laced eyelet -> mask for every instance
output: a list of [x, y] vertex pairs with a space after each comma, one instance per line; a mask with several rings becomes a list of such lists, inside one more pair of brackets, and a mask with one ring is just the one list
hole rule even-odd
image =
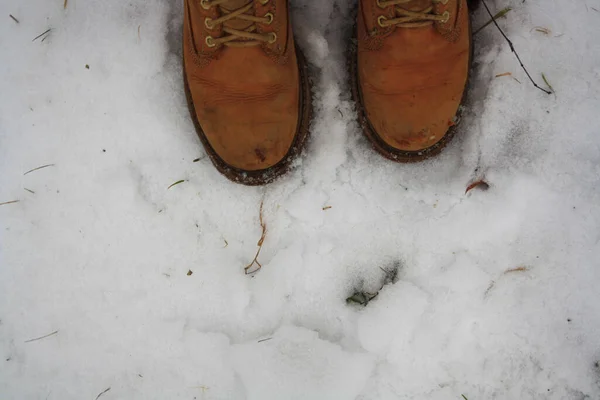
[[204, 21], [205, 25], [206, 28], [210, 30], [214, 29], [214, 25], [211, 24], [212, 19], [207, 17]]
[[386, 17], [382, 15], [383, 16], [379, 16], [377, 20], [379, 26], [383, 28], [384, 28], [388, 27], [383, 23], [388, 19]]
[[381, 0], [377, 0], [376, 3], [378, 7], [383, 9], [384, 7], [385, 9], [385, 6], [381, 4]]
[[205, 40], [206, 45], [210, 48], [212, 48], [216, 46], [216, 43], [214, 43], [214, 38], [213, 40], [212, 36], [207, 36]]
[[266, 14], [265, 15], [265, 16], [268, 20], [269, 21], [265, 23], [268, 25], [272, 24], [272, 23], [274, 19], [274, 17], [272, 13], [268, 13]]
[[275, 43], [277, 41], [277, 37], [276, 33], [272, 32], [270, 32], [269, 35], [270, 39], [269, 37], [268, 43], [271, 44]]
[[444, 19], [439, 22], [446, 23], [449, 21], [450, 17], [450, 13], [447, 11], [445, 11], [442, 15], [442, 16]]
[[208, 1], [209, 0], [201, 0], [200, 3], [201, 7], [205, 10], [209, 10], [211, 6]]
[[269, 1], [270, 0], [259, 0], [259, 1], [262, 5], [266, 5]]

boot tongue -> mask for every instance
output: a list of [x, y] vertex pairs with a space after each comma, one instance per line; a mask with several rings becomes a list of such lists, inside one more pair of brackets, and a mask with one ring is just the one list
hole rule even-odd
[[413, 0], [409, 2], [401, 5], [400, 7], [404, 9], [409, 11], [418, 12], [426, 9], [432, 6], [433, 5], [432, 0]]
[[[241, 8], [254, 1], [250, 0], [228, 0], [220, 5], [221, 9], [232, 12]], [[229, 28], [239, 30], [245, 30], [255, 23], [249, 21], [245, 21], [238, 18], [233, 19], [228, 21], [223, 24], [223, 25]], [[254, 9], [252, 8], [244, 14], [250, 15], [254, 15]]]

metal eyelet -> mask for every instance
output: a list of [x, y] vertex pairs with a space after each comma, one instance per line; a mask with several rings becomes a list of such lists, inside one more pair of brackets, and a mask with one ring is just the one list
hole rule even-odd
[[259, 1], [262, 5], [266, 5], [269, 1], [270, 0], [259, 0]]
[[383, 23], [388, 19], [386, 17], [382, 15], [383, 16], [379, 16], [377, 20], [379, 26], [383, 28], [387, 28], [386, 27]]
[[216, 43], [214, 43], [214, 38], [213, 40], [212, 36], [207, 36], [205, 40], [206, 45], [210, 48], [212, 48], [216, 46]]
[[450, 17], [450, 13], [447, 11], [445, 11], [442, 15], [442, 16], [444, 19], [440, 21], [443, 23], [447, 23], [449, 21]]
[[268, 43], [271, 44], [275, 43], [277, 40], [277, 34], [273, 32], [270, 32], [269, 35], [270, 37]]
[[266, 16], [264, 17], [268, 18], [268, 22], [265, 23], [268, 25], [272, 24], [272, 23], [274, 19], [274, 17], [272, 13], [268, 13], [264, 15]]
[[211, 6], [208, 2], [208, 0], [202, 0], [200, 1], [201, 7], [205, 10], [209, 10]]
[[214, 25], [211, 24], [212, 19], [207, 17], [204, 21], [205, 25], [206, 28], [210, 30], [214, 29]]
[[383, 9], [384, 8], [386, 7], [381, 4], [381, 0], [377, 0], [376, 3], [378, 7]]

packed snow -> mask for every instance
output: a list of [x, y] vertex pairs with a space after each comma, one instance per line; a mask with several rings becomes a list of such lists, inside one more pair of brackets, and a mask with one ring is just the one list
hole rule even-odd
[[[493, 13], [510, 6], [513, 10], [499, 20], [537, 84], [547, 89], [542, 72], [555, 93], [549, 96], [533, 87], [498, 30], [491, 24], [476, 35], [472, 78], [460, 134], [439, 157], [419, 164], [394, 164], [375, 153], [359, 130], [345, 63], [355, 15], [355, 0], [294, 0], [291, 7], [296, 38], [311, 65], [315, 115], [307, 148], [292, 172], [267, 187], [246, 187], [229, 182], [214, 169], [199, 142], [187, 110], [181, 72], [182, 0], [0, 0], [0, 316], [0, 400], [126, 399], [369, 400], [600, 399], [600, 53], [598, 0], [487, 0]], [[259, 249], [261, 205], [266, 236], [252, 274], [244, 273]], [[483, 6], [472, 15], [474, 29], [490, 20]]]

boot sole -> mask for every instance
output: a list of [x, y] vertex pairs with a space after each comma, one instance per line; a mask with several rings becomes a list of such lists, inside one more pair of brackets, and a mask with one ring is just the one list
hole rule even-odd
[[264, 185], [270, 183], [290, 170], [292, 162], [301, 154], [309, 134], [309, 128], [312, 111], [312, 103], [310, 83], [308, 73], [308, 66], [305, 58], [300, 49], [296, 47], [300, 81], [299, 120], [297, 131], [291, 146], [284, 158], [274, 165], [266, 169], [249, 171], [234, 167], [226, 163], [215, 151], [210, 144], [197, 118], [194, 107], [185, 69], [185, 62], [183, 69], [185, 91], [190, 115], [192, 119], [197, 133], [203, 145], [213, 164], [218, 171], [230, 180], [234, 182], [250, 186]]
[[[358, 119], [364, 134], [370, 142], [372, 146], [375, 150], [386, 158], [396, 162], [405, 163], [419, 162], [435, 156], [439, 154], [453, 138], [456, 134], [460, 123], [461, 111], [466, 101], [470, 79], [473, 56], [473, 43], [471, 21], [469, 16], [469, 41], [470, 51], [468, 63], [468, 73], [462, 98], [456, 115], [459, 120], [459, 123], [450, 127], [444, 136], [434, 145], [424, 149], [416, 151], [408, 151], [395, 148], [386, 143], [376, 132], [367, 117], [363, 102], [362, 95], [358, 78], [357, 65], [358, 50], [356, 43], [351, 46], [349, 59], [350, 63], [350, 71], [352, 90], [352, 96], [357, 108]], [[356, 40], [356, 28], [355, 30], [355, 42]]]

